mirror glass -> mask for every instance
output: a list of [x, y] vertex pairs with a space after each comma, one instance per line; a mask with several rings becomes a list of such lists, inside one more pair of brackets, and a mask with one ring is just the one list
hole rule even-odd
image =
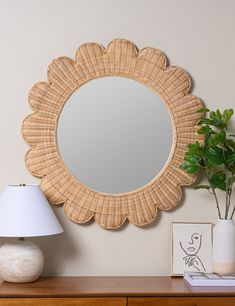
[[57, 130], [57, 142], [62, 161], [69, 171], [78, 179], [89, 187], [97, 191], [108, 193], [124, 193], [142, 187], [152, 180], [161, 170], [169, 157], [173, 140], [173, 133], [171, 121], [167, 108], [156, 93], [146, 86], [134, 80], [122, 77], [109, 76], [90, 81], [74, 92], [65, 104], [59, 118]]

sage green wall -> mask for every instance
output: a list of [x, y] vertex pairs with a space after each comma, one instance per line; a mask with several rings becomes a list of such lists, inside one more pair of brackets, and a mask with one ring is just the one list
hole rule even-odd
[[[24, 163], [24, 155], [28, 147], [22, 139], [20, 131], [22, 120], [30, 111], [27, 101], [28, 92], [33, 83], [46, 79], [46, 69], [51, 60], [62, 55], [73, 57], [78, 46], [85, 42], [93, 41], [101, 43], [106, 46], [112, 38], [126, 38], [133, 41], [140, 48], [151, 46], [163, 50], [170, 60], [170, 64], [180, 66], [189, 72], [193, 80], [192, 93], [199, 96], [210, 108], [235, 107], [235, 1], [229, 0], [81, 0], [0, 0], [0, 72], [1, 94], [0, 132], [1, 136], [0, 181], [0, 189], [11, 183], [38, 183], [38, 179], [31, 176], [26, 169]], [[205, 192], [186, 189], [183, 201], [175, 211], [164, 213], [151, 225], [144, 228], [139, 228], [129, 224], [119, 231], [107, 231], [92, 223], [83, 226], [74, 224], [65, 217], [62, 208], [55, 207], [55, 211], [66, 232], [59, 236], [34, 239], [43, 247], [46, 258], [45, 274], [62, 275], [166, 275], [170, 273], [170, 225], [172, 221], [215, 221], [217, 217], [214, 202]]]

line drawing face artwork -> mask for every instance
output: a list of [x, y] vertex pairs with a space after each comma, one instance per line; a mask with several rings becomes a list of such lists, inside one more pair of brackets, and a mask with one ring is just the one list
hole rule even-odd
[[195, 232], [194, 231], [191, 235], [189, 240], [185, 242], [179, 241], [180, 248], [181, 248], [186, 255], [182, 259], [187, 267], [193, 267], [198, 271], [206, 271], [206, 270], [205, 266], [200, 257], [200, 254], [198, 254], [202, 246], [203, 241], [203, 237], [202, 234]]
[[172, 275], [178, 276], [182, 276], [186, 272], [212, 272], [212, 228], [213, 224], [208, 222], [204, 223], [200, 222], [172, 222], [172, 271]]

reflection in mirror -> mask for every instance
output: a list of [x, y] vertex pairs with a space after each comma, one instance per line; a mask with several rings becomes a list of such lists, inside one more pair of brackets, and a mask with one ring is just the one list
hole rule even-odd
[[169, 156], [172, 144], [173, 134], [171, 121], [166, 106], [152, 90], [138, 82], [128, 78], [112, 76], [96, 79], [87, 83], [74, 92], [65, 104], [58, 121], [57, 134], [57, 142], [62, 161], [69, 171], [78, 179], [89, 187], [97, 191], [108, 193], [124, 193], [144, 186], [154, 178], [164, 166]]

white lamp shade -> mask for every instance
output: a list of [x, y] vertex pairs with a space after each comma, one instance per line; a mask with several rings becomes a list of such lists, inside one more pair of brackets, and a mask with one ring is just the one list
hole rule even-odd
[[63, 230], [45, 196], [38, 185], [27, 185], [23, 186], [15, 185], [8, 185], [0, 195], [0, 237], [25, 237], [44, 236], [58, 234], [64, 231]]

